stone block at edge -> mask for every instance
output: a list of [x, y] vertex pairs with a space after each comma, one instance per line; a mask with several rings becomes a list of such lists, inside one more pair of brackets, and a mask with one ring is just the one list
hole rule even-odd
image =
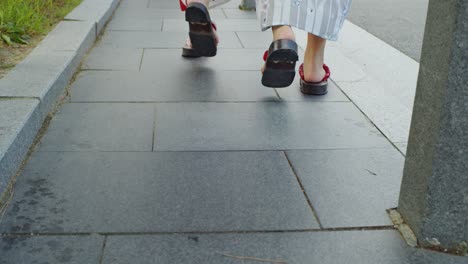
[[120, 1], [121, 0], [106, 0], [110, 2], [109, 5], [109, 6], [102, 16], [101, 16], [99, 20], [96, 21], [97, 32], [98, 36], [103, 30], [107, 23], [110, 19], [112, 15], [117, 7]]
[[32, 52], [28, 57], [19, 64], [6, 76], [0, 80], [0, 97], [13, 98], [36, 98], [41, 101], [40, 106], [41, 117], [43, 120], [56, 104], [58, 99], [64, 92], [66, 87], [76, 71], [83, 56], [77, 56], [77, 53], [72, 51], [46, 51], [38, 49]]
[[67, 20], [74, 20], [95, 22], [97, 27], [97, 34], [100, 33], [107, 22], [120, 1], [121, 0], [85, 0], [77, 7], [64, 18]]
[[26, 155], [30, 146], [33, 142], [36, 135], [42, 123], [39, 110], [39, 101], [36, 99], [0, 99], [0, 185], [0, 197], [3, 194], [12, 178], [15, 174]]
[[65, 15], [65, 20], [93, 21], [96, 22], [102, 15], [111, 5], [114, 0], [83, 0], [83, 2], [74, 9], [66, 16]]
[[86, 21], [61, 21], [41, 42], [37, 47], [36, 50], [43, 52], [58, 51], [71, 51], [76, 52], [78, 56], [82, 57], [93, 45], [96, 39], [96, 28], [94, 22]]

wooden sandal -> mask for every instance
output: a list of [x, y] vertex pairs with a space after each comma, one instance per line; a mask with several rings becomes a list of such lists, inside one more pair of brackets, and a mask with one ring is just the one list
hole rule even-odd
[[331, 74], [330, 70], [328, 66], [324, 64], [323, 68], [325, 71], [325, 75], [321, 81], [317, 82], [309, 82], [305, 81], [304, 76], [303, 63], [299, 68], [299, 73], [301, 78], [300, 85], [301, 92], [307, 95], [323, 95], [327, 94], [328, 90], [328, 79], [330, 78]]
[[191, 52], [189, 47], [185, 47], [181, 56], [192, 57], [214, 57], [217, 53], [217, 43], [215, 31], [217, 30], [216, 26], [211, 19], [207, 8], [205, 5], [196, 2], [186, 5], [180, 0], [181, 11], [185, 11], [185, 18], [188, 23], [189, 21], [189, 34], [191, 45]]
[[264, 54], [265, 67], [262, 78], [262, 84], [265, 86], [275, 88], [287, 87], [293, 82], [295, 75], [295, 67], [298, 60], [297, 45], [295, 41], [287, 39], [280, 39], [272, 42], [269, 49]]

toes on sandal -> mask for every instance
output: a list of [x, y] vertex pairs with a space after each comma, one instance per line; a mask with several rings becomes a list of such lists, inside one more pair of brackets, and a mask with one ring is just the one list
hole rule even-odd
[[268, 50], [264, 54], [265, 67], [262, 78], [262, 84], [265, 86], [275, 88], [280, 88], [289, 86], [293, 82], [295, 75], [295, 68], [298, 58], [297, 45], [295, 41], [287, 39], [280, 39], [272, 42]]
[[211, 19], [207, 7], [203, 4], [194, 2], [186, 5], [180, 0], [181, 11], [185, 11], [185, 19], [189, 24], [189, 35], [191, 43], [191, 47], [184, 47], [182, 54], [185, 57], [214, 57], [217, 53], [217, 45], [215, 32], [216, 26]]
[[299, 73], [301, 78], [300, 83], [300, 88], [302, 93], [308, 95], [323, 95], [327, 94], [328, 90], [328, 78], [329, 80], [331, 74], [328, 66], [324, 64], [323, 68], [325, 71], [325, 75], [321, 81], [317, 82], [309, 82], [305, 81], [304, 74], [303, 65], [302, 63], [299, 69]]

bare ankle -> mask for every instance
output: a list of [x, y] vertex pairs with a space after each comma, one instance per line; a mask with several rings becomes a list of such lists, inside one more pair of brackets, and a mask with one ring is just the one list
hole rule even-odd
[[205, 0], [186, 0], [187, 2], [187, 4], [194, 3], [199, 3], [204, 4], [207, 8], [209, 5], [209, 1]]
[[285, 39], [295, 40], [295, 36], [293, 31], [291, 27], [289, 26], [274, 26], [273, 28], [272, 26], [273, 38], [274, 40]]
[[320, 82], [324, 77], [326, 73], [323, 67], [323, 62], [322, 64], [314, 63], [315, 62], [305, 60], [303, 65], [304, 75], [304, 80], [308, 82]]

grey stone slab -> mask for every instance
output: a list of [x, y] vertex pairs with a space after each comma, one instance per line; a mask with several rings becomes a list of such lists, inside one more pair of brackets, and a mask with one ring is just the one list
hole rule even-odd
[[215, 57], [207, 58], [190, 59], [182, 58], [180, 49], [165, 50], [163, 49], [150, 49], [145, 51], [142, 63], [141, 72], [153, 72], [158, 69], [163, 65], [168, 69], [173, 69], [183, 73], [193, 71], [194, 68], [203, 69], [201, 68], [212, 69], [218, 71], [222, 70], [243, 71], [256, 71], [260, 77], [260, 70], [264, 62], [262, 61], [263, 50], [241, 49], [219, 49], [218, 53]]
[[330, 101], [341, 102], [346, 102], [350, 100], [347, 97], [334, 82], [330, 81], [327, 94], [322, 96], [312, 96], [303, 94], [300, 90], [300, 77], [297, 73], [295, 80], [291, 86], [287, 88], [278, 88], [276, 89], [281, 99], [285, 101], [300, 101], [321, 102]]
[[147, 151], [151, 150], [152, 142], [154, 105], [142, 104], [65, 104], [60, 111], [53, 119], [41, 143], [41, 151], [82, 151], [86, 150], [103, 151]]
[[222, 9], [228, 19], [256, 19], [256, 12], [254, 11], [247, 11], [241, 10], [238, 8], [224, 8], [224, 6], [223, 5]]
[[178, 1], [164, 0], [150, 0], [149, 7], [149, 8], [162, 9], [175, 9], [179, 8], [179, 3]]
[[36, 49], [31, 53], [20, 63], [3, 78], [0, 82], [0, 97], [37, 98], [41, 100], [40, 109], [42, 119], [44, 119], [52, 108], [56, 105], [57, 101], [63, 94], [69, 82], [78, 68], [81, 58], [82, 57], [76, 56], [76, 52], [68, 51], [45, 51], [42, 49]]
[[[254, 19], [219, 19], [215, 21], [217, 28], [218, 32], [242, 31], [255, 31], [257, 32], [262, 30], [258, 21]], [[185, 20], [165, 18], [164, 21], [163, 31], [168, 32], [187, 32], [188, 28], [188, 24]]]
[[35, 99], [4, 100], [0, 98], [0, 198], [6, 189], [12, 178], [16, 173], [27, 153], [30, 145], [33, 141], [39, 128], [41, 127], [42, 121], [38, 108], [39, 104], [39, 100]]
[[[101, 41], [98, 46], [125, 48], [182, 48], [184, 45], [188, 36], [188, 25], [186, 32], [150, 32], [152, 33], [136, 31], [109, 31], [104, 34]], [[234, 32], [220, 32], [219, 35], [220, 39], [219, 48], [230, 48], [234, 49], [242, 47], [237, 37]]]
[[223, 152], [219, 153], [199, 152], [86, 152], [39, 152], [34, 155], [23, 173], [18, 179], [14, 196], [11, 205], [7, 210], [0, 226], [0, 230], [13, 233], [20, 232], [169, 232], [275, 230], [317, 229], [318, 225], [283, 152]]
[[122, 48], [100, 47], [95, 47], [85, 59], [82, 64], [82, 69], [89, 70], [124, 70], [139, 71], [140, 66], [143, 54], [143, 49]]
[[164, 102], [193, 101], [198, 102], [221, 101], [280, 101], [274, 90], [261, 85], [260, 80], [261, 75], [257, 72], [240, 71], [236, 72], [228, 71], [218, 71], [206, 68], [194, 68], [184, 72], [179, 71], [171, 69], [159, 69], [153, 72], [138, 73], [134, 72], [81, 72], [72, 88], [71, 95], [71, 101], [88, 102]]
[[148, 9], [149, 1], [150, 0], [120, 0], [120, 2], [118, 10], [125, 10], [129, 9], [132, 10], [136, 9], [137, 10], [144, 9]]
[[374, 35], [402, 51], [415, 60], [419, 61], [421, 52], [428, 5], [429, 0], [417, 0], [409, 2], [402, 0], [387, 0], [376, 2], [372, 0], [358, 0], [353, 3], [351, 7], [348, 19], [352, 22]]
[[95, 235], [91, 236], [6, 236], [2, 236], [0, 242], [0, 263], [5, 264], [49, 263], [61, 263], [80, 264], [84, 263], [91, 264], [98, 264], [100, 260], [101, 251], [104, 238], [105, 237]]
[[92, 46], [96, 39], [96, 27], [94, 22], [84, 21], [61, 21], [41, 42], [36, 49], [41, 49], [45, 51], [71, 51], [76, 52], [78, 56], [82, 57]]
[[397, 206], [399, 190], [403, 171], [404, 157], [396, 150], [392, 148], [386, 149], [365, 149], [331, 150], [289, 151], [288, 156], [303, 185], [306, 192], [311, 200], [314, 207], [323, 226], [327, 228], [373, 226], [387, 226], [392, 224], [386, 210]]
[[267, 30], [269, 31], [261, 32], [236, 32], [242, 44], [245, 48], [249, 48], [262, 49], [267, 50], [269, 47], [273, 39], [273, 36], [271, 30]]
[[140, 18], [123, 18], [116, 17], [108, 24], [107, 30], [131, 31], [162, 31], [162, 18], [152, 18], [148, 19]]
[[277, 263], [300, 264], [310, 263], [333, 264], [349, 264], [353, 263], [372, 264], [450, 264], [467, 263], [467, 258], [418, 249], [408, 248], [404, 243], [397, 232], [392, 230], [385, 231], [353, 231], [306, 233], [241, 234], [227, 234], [205, 235], [201, 234], [179, 235], [144, 236], [112, 236], [108, 238], [102, 264], [147, 263], [162, 263], [185, 264], [197, 263], [218, 264], [253, 263]]
[[207, 103], [180, 103], [176, 104], [157, 104], [156, 116], [157, 122], [155, 136], [155, 150], [169, 150], [173, 151], [190, 150], [269, 150], [304, 149], [366, 148], [388, 146], [390, 145], [385, 139], [365, 118], [351, 103]]

